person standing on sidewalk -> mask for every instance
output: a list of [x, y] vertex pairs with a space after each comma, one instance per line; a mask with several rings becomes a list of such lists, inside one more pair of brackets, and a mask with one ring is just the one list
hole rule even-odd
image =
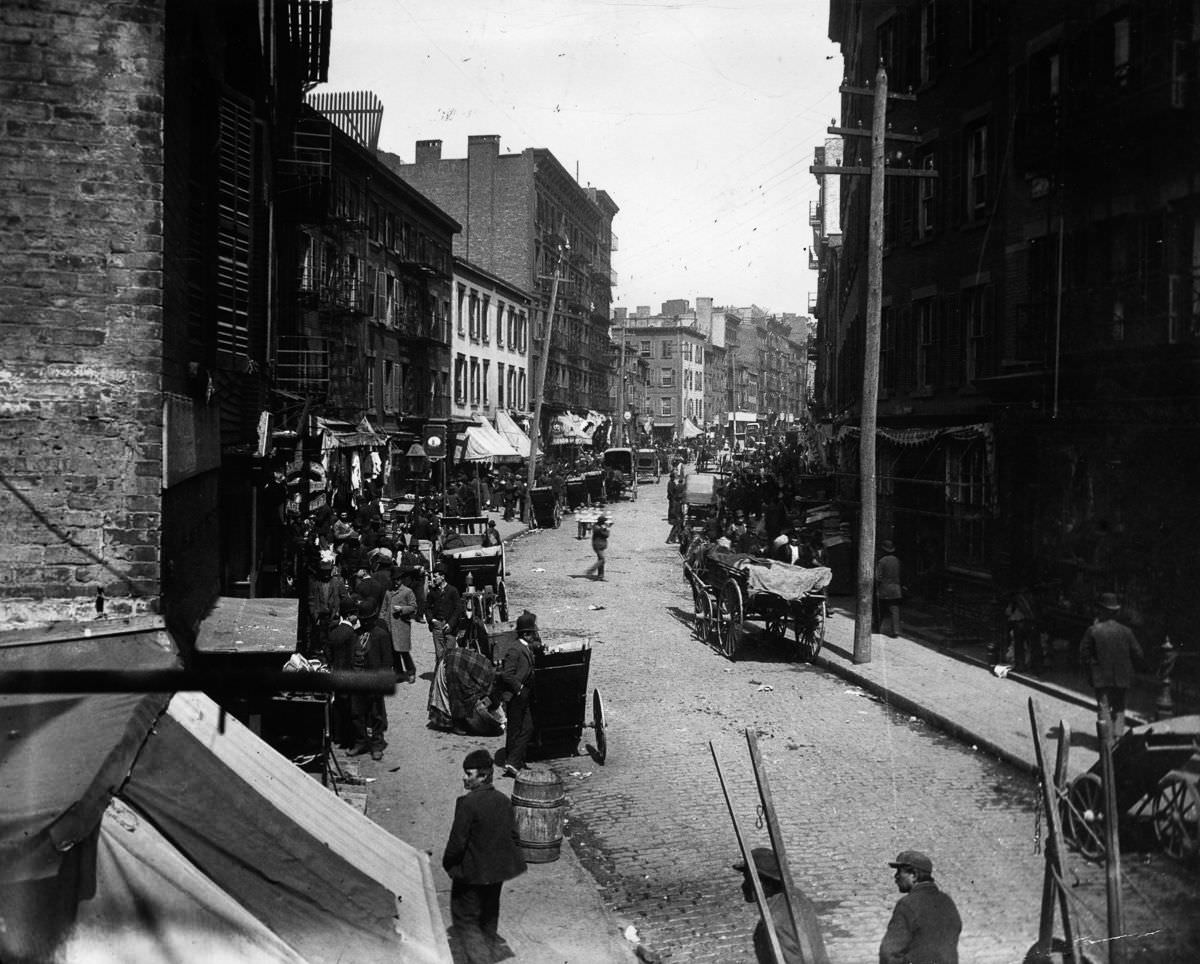
[[431, 578], [431, 585], [427, 600], [428, 623], [433, 639], [436, 659], [440, 659], [449, 648], [453, 648], [459, 624], [464, 614], [462, 599], [458, 589], [446, 581], [446, 569], [444, 563], [437, 563], [434, 568]]
[[1079, 647], [1080, 661], [1096, 693], [1099, 713], [1102, 721], [1107, 714], [1113, 723], [1112, 739], [1118, 739], [1124, 732], [1124, 716], [1127, 690], [1132, 682], [1134, 664], [1141, 664], [1144, 659], [1143, 652], [1132, 630], [1116, 619], [1122, 605], [1114, 593], [1103, 593], [1099, 601], [1100, 615], [1084, 634]]
[[880, 964], [958, 964], [958, 942], [962, 927], [960, 915], [952, 898], [939, 890], [932, 876], [932, 863], [929, 857], [918, 851], [903, 851], [888, 865], [896, 870], [894, 877], [897, 888], [904, 896], [897, 902], [880, 947], [879, 956]]
[[385, 595], [380, 617], [386, 624], [391, 634], [394, 668], [397, 682], [414, 683], [416, 678], [415, 666], [411, 653], [412, 622], [417, 612], [418, 606], [417, 598], [411, 586], [411, 579], [399, 565], [392, 568], [392, 589]]
[[507, 714], [505, 747], [497, 753], [496, 764], [503, 767], [505, 775], [514, 777], [525, 767], [527, 750], [533, 735], [534, 724], [529, 707], [534, 679], [534, 655], [531, 647], [542, 645], [537, 626], [536, 615], [526, 610], [516, 621], [517, 642], [505, 651], [488, 709], [494, 711], [500, 702], [505, 702]]
[[468, 754], [463, 762], [465, 795], [457, 798], [453, 822], [442, 860], [443, 867], [451, 879], [451, 912], [453, 925], [469, 964], [489, 964], [497, 958], [499, 907], [503, 884], [525, 872], [526, 864], [520, 852], [515, 818], [510, 799], [493, 786], [493, 760], [486, 749], [478, 749]]
[[592, 527], [592, 548], [596, 556], [596, 562], [584, 573], [589, 576], [594, 573], [597, 579], [601, 581], [605, 580], [605, 558], [610, 532], [610, 524], [606, 515], [600, 515]]
[[[351, 657], [351, 669], [356, 672], [377, 672], [383, 670], [393, 671], [393, 662], [391, 636], [383, 622], [376, 614], [378, 606], [371, 599], [363, 598], [358, 601], [359, 621]], [[380, 760], [387, 744], [384, 735], [387, 728], [387, 716], [383, 696], [376, 693], [352, 693], [350, 700], [351, 716], [355, 742], [348, 755], [354, 756], [369, 752], [373, 760]]]
[[884, 540], [880, 546], [882, 554], [877, 563], [875, 592], [876, 596], [875, 629], [877, 633], [882, 627], [884, 611], [886, 608], [890, 623], [889, 637], [896, 638], [900, 634], [900, 604], [903, 595], [901, 581], [901, 564], [896, 554], [894, 543], [890, 540]]

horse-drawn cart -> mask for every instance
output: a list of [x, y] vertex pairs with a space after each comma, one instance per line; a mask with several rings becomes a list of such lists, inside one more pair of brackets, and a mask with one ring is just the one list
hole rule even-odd
[[798, 657], [810, 661], [816, 657], [823, 643], [825, 619], [825, 589], [831, 578], [830, 570], [824, 567], [806, 568], [740, 553], [728, 552], [700, 538], [694, 540], [685, 558], [684, 573], [692, 589], [696, 618], [697, 636], [731, 660], [735, 658], [744, 638], [746, 620], [762, 621], [764, 633], [775, 639], [785, 642], [791, 634]]
[[[1196, 860], [1200, 852], [1200, 716], [1183, 716], [1135, 727], [1115, 741], [1112, 751], [1118, 821], [1127, 829], [1148, 824], [1159, 846], [1177, 860]], [[1076, 777], [1065, 790], [1060, 807], [1063, 831], [1067, 841], [1088, 859], [1102, 859], [1106, 851], [1105, 822], [1108, 818], [1099, 760], [1092, 768]]]

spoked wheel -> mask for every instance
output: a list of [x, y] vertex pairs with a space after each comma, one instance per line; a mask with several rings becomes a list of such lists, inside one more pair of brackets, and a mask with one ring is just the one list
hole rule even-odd
[[744, 632], [743, 623], [745, 612], [743, 596], [739, 586], [734, 580], [728, 579], [720, 591], [718, 614], [720, 641], [724, 655], [731, 660], [735, 659]]
[[698, 636], [702, 638], [701, 628], [704, 609], [704, 598], [706, 594], [702, 584], [698, 578], [689, 571], [688, 576], [693, 595], [693, 610], [695, 618], [694, 624]]
[[1090, 772], [1079, 775], [1071, 784], [1062, 805], [1062, 821], [1063, 831], [1068, 840], [1086, 859], [1097, 860], [1105, 856], [1104, 795], [1102, 781], [1098, 775]]
[[764, 630], [772, 642], [786, 640], [788, 628], [788, 614], [786, 608], [772, 606], [763, 614]]
[[796, 644], [801, 658], [806, 661], [812, 662], [819, 653], [824, 641], [825, 611], [825, 600], [821, 599], [817, 605], [804, 607], [795, 617]]
[[559, 528], [561, 524], [562, 514], [561, 506], [556, 503], [553, 513], [553, 528]]
[[714, 598], [708, 591], [701, 593], [701, 603], [700, 614], [697, 619], [697, 637], [704, 643], [711, 646], [715, 644], [717, 619], [717, 604]]
[[1153, 801], [1152, 816], [1155, 834], [1159, 844], [1168, 855], [1178, 860], [1189, 860], [1195, 858], [1200, 851], [1200, 799], [1195, 784], [1177, 775], [1170, 775], [1161, 782]]
[[607, 733], [606, 720], [603, 701], [599, 689], [593, 690], [592, 705], [593, 726], [595, 737], [595, 756], [597, 763], [605, 764], [607, 753]]

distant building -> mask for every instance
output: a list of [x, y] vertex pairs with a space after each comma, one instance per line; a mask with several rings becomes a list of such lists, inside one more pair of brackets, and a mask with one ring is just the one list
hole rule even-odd
[[[460, 221], [464, 229], [455, 240], [454, 253], [531, 296], [530, 378], [548, 347], [544, 343], [548, 302], [557, 265], [560, 271], [554, 329], [548, 349], [543, 412], [544, 423], [564, 411], [610, 413], [611, 354], [607, 329], [614, 276], [610, 260], [614, 245], [611, 223], [619, 208], [603, 190], [579, 185], [548, 149], [528, 148], [517, 154], [501, 154], [498, 135], [469, 136], [466, 158], [443, 158], [441, 140], [418, 140], [413, 164], [388, 156], [394, 170]], [[528, 402], [532, 406], [535, 387], [531, 382]], [[559, 267], [559, 251], [565, 255]]]

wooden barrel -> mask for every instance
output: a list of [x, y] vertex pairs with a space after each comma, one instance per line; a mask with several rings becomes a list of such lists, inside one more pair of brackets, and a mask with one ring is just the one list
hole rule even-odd
[[518, 833], [520, 850], [527, 863], [543, 863], [559, 859], [563, 833], [565, 802], [564, 788], [557, 774], [545, 768], [535, 767], [518, 772], [511, 797]]

